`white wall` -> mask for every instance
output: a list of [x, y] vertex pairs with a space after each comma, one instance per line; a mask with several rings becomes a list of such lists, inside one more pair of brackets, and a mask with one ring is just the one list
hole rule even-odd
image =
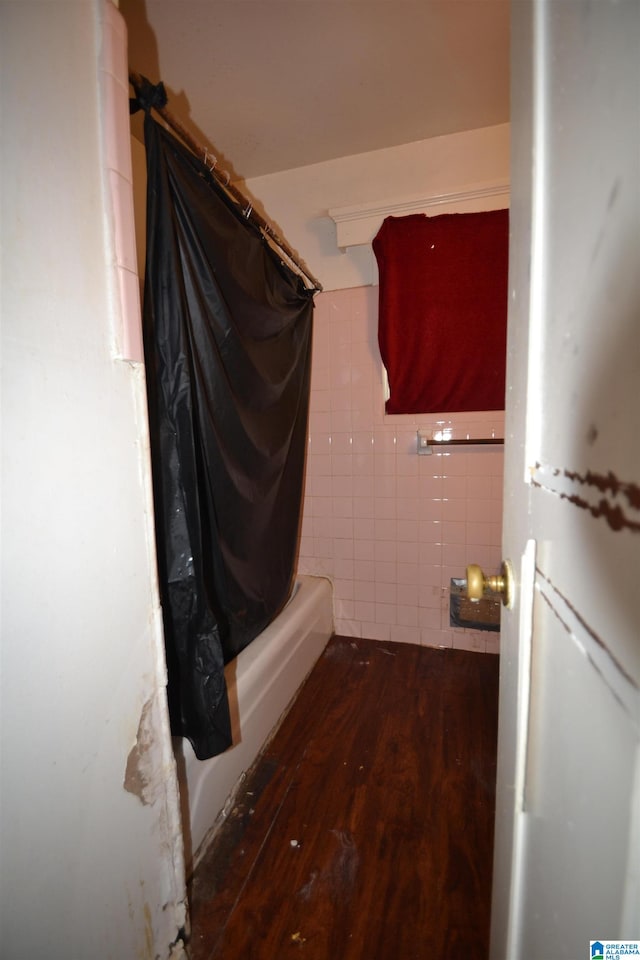
[[[280, 234], [302, 258], [327, 291], [377, 283], [377, 269], [370, 245], [354, 246], [343, 252], [337, 247], [335, 222], [328, 215], [328, 210], [352, 205], [393, 203], [399, 200], [428, 197], [467, 191], [498, 182], [509, 183], [509, 124], [503, 124], [338, 159], [249, 180], [238, 185], [280, 230]], [[492, 205], [485, 204], [479, 209], [493, 209]], [[433, 212], [451, 212], [448, 207]]]
[[150, 502], [143, 371], [140, 365], [116, 359], [123, 330], [108, 175], [102, 168], [100, 59], [104, 42], [114, 43], [118, 20], [94, 0], [38, 2], [2, 3], [2, 372], [3, 462], [2, 474], [1, 905], [0, 951], [6, 960], [166, 957], [184, 919], [184, 892], [173, 761], [167, 727]]

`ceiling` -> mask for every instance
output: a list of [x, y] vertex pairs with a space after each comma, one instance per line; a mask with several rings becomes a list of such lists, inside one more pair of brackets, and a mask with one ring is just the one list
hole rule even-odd
[[249, 178], [340, 157], [509, 121], [509, 0], [226, 0], [119, 0], [129, 33], [129, 68], [154, 82], [163, 81], [169, 97], [168, 108], [235, 178]]

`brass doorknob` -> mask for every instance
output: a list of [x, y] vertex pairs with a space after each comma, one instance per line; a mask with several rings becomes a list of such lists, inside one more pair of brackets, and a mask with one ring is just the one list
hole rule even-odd
[[512, 607], [513, 597], [513, 576], [511, 564], [508, 560], [502, 563], [500, 575], [486, 577], [479, 565], [475, 564], [468, 565], [466, 569], [467, 591], [467, 598], [475, 603], [481, 600], [486, 591], [500, 594], [504, 605], [508, 607]]

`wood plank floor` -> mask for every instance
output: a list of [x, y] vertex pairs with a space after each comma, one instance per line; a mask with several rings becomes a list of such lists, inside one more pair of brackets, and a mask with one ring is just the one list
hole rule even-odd
[[197, 869], [191, 883], [192, 960], [271, 960], [297, 955], [308, 960], [485, 960], [488, 954], [497, 728], [498, 660], [496, 656], [334, 637], [302, 688], [287, 716], [244, 782], [236, 806]]

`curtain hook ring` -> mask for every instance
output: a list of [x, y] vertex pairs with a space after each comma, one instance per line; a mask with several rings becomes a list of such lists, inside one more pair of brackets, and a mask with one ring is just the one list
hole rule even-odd
[[225, 185], [228, 186], [230, 182], [230, 175], [229, 171], [225, 171], [226, 183]]

